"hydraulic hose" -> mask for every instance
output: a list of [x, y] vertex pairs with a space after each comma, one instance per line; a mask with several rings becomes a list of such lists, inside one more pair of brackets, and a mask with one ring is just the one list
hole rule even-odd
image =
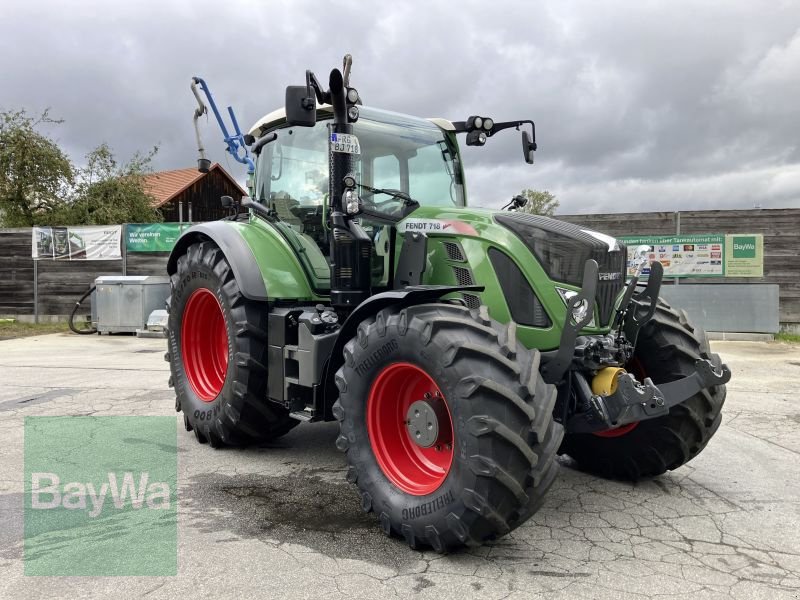
[[97, 329], [94, 327], [83, 329], [76, 328], [74, 324], [74, 318], [83, 301], [95, 291], [96, 286], [92, 285], [87, 292], [83, 294], [81, 298], [75, 303], [75, 307], [73, 308], [68, 321], [68, 325], [71, 331], [80, 335], [85, 335], [97, 333]]

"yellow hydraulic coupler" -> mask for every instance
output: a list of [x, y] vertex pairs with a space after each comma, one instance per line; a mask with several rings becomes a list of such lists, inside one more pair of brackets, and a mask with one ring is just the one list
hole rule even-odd
[[613, 367], [607, 367], [598, 371], [592, 380], [591, 385], [592, 393], [601, 396], [608, 396], [616, 392], [617, 388], [618, 377], [626, 373], [623, 368]]

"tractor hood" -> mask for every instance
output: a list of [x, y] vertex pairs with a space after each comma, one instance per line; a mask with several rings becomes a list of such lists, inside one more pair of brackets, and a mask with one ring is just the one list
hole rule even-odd
[[[399, 224], [398, 231], [424, 231], [429, 238], [457, 236], [465, 241], [470, 238], [479, 238], [483, 244], [503, 250], [521, 269], [530, 284], [541, 289], [541, 285], [535, 285], [545, 277], [556, 284], [566, 284], [570, 288], [580, 288], [585, 262], [591, 258], [599, 264], [599, 277], [596, 298], [600, 327], [610, 323], [616, 301], [625, 284], [627, 261], [627, 248], [613, 237], [560, 220], [519, 212], [453, 208], [421, 207]], [[545, 291], [536, 291], [541, 295], [546, 295]]]

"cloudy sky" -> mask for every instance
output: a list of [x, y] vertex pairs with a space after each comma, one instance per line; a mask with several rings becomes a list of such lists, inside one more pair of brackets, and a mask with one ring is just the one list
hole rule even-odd
[[[344, 2], [195, 0], [188, 1], [84, 2], [4, 0], [0, 24], [0, 109], [24, 108], [34, 113], [48, 107], [66, 123], [49, 130], [78, 162], [88, 150], [105, 140], [123, 157], [158, 144], [157, 169], [193, 166], [196, 157], [191, 118], [194, 101], [188, 88], [191, 75], [204, 76], [221, 105], [233, 104], [244, 128], [282, 103], [285, 85], [302, 83], [306, 67], [316, 71], [322, 81], [347, 51], [355, 56], [351, 83], [359, 88], [365, 103], [401, 112], [461, 120], [474, 113], [498, 119], [531, 118], [536, 122], [539, 147], [534, 166], [524, 164], [517, 134], [493, 137], [486, 147], [465, 152], [471, 203], [497, 207], [524, 187], [552, 190], [562, 203], [559, 213], [800, 206], [800, 2], [741, 0], [591, 2], [561, 1]], [[220, 138], [212, 122], [205, 135], [211, 158], [227, 166]], [[245, 170], [229, 159], [229, 170], [242, 179]]]

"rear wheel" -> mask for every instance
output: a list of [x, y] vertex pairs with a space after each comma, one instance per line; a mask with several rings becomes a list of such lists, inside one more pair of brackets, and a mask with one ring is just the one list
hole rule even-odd
[[[717, 430], [721, 422], [721, 411], [726, 395], [725, 385], [720, 385], [703, 390], [680, 404], [671, 408], [668, 415], [592, 434], [571, 434], [566, 436], [559, 452], [568, 454], [577, 461], [582, 469], [611, 478], [634, 480], [656, 476], [685, 464], [699, 454]], [[670, 382], [690, 375], [695, 371], [694, 364], [700, 358], [710, 359], [717, 368], [721, 363], [720, 357], [710, 351], [706, 334], [701, 328], [693, 326], [684, 311], [674, 309], [660, 299], [655, 315], [641, 330], [634, 357], [626, 366], [640, 381], [649, 376], [655, 384]]]
[[348, 480], [358, 486], [363, 510], [376, 512], [385, 533], [403, 536], [412, 548], [429, 545], [440, 552], [467, 545], [477, 545], [513, 530], [535, 512], [558, 471], [555, 456], [564, 429], [551, 418], [556, 391], [539, 377], [539, 354], [516, 343], [515, 324], [504, 326], [488, 318], [485, 307], [479, 312], [448, 304], [426, 304], [403, 309], [389, 308], [360, 324], [356, 338], [345, 346], [345, 363], [335, 376], [340, 395], [333, 411], [341, 426], [337, 446], [348, 454]]
[[242, 295], [229, 264], [220, 249], [211, 242], [201, 242], [190, 246], [177, 262], [177, 272], [171, 276], [171, 295], [167, 302], [169, 314], [167, 359], [171, 369], [170, 384], [174, 386], [176, 394], [176, 410], [183, 411], [186, 430], [193, 432], [200, 443], [210, 442], [212, 446], [250, 444], [273, 439], [287, 432], [298, 423], [281, 407], [267, 401], [267, 353], [266, 344], [267, 304], [248, 300]]

